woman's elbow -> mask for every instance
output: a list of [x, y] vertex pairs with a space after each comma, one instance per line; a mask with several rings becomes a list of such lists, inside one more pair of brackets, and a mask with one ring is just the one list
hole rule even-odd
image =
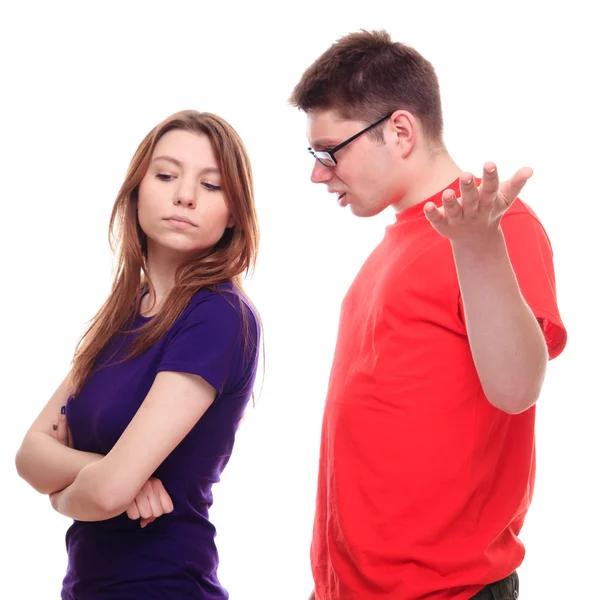
[[16, 454], [15, 459], [15, 464], [16, 470], [19, 476], [37, 491], [41, 493], [50, 493], [43, 489], [44, 485], [40, 486], [40, 482], [37, 482], [32, 479], [32, 461], [26, 449], [21, 445]]
[[26, 479], [25, 472], [26, 474], [26, 469], [23, 449], [22, 445], [18, 450], [15, 456], [15, 466], [18, 474], [21, 478]]
[[119, 515], [126, 511], [133, 501], [134, 498], [129, 498], [128, 492], [121, 487], [116, 485], [109, 480], [103, 482], [98, 486], [93, 494], [93, 498], [98, 510], [108, 518], [111, 518]]

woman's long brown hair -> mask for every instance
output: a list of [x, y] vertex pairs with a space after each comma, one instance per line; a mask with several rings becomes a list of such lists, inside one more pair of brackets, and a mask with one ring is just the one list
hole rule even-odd
[[73, 396], [80, 392], [83, 385], [90, 375], [101, 352], [115, 335], [128, 329], [135, 314], [139, 311], [142, 294], [151, 284], [148, 275], [146, 256], [146, 237], [140, 227], [137, 216], [137, 204], [139, 185], [147, 171], [156, 143], [166, 132], [176, 129], [206, 135], [211, 142], [220, 170], [224, 195], [235, 225], [227, 229], [219, 242], [212, 248], [177, 268], [174, 285], [166, 296], [157, 315], [143, 327], [127, 358], [138, 355], [164, 336], [199, 289], [230, 281], [242, 292], [242, 276], [254, 267], [257, 255], [259, 234], [254, 199], [253, 179], [249, 159], [242, 141], [234, 129], [223, 119], [213, 114], [193, 111], [182, 111], [171, 116], [154, 128], [144, 139], [135, 153], [113, 207], [109, 229], [109, 241], [116, 258], [112, 287], [108, 298], [89, 324], [76, 349], [71, 375]]

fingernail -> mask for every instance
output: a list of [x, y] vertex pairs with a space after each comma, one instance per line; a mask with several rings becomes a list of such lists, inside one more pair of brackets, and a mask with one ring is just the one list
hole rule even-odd
[[66, 407], [64, 404], [61, 408], [61, 414], [64, 415], [66, 411]]
[[57, 424], [53, 424], [52, 426], [54, 431], [58, 430], [57, 429]]
[[486, 171], [491, 174], [495, 172], [496, 171], [496, 167], [494, 166], [490, 167], [486, 167]]
[[473, 179], [471, 178], [469, 178], [466, 182], [467, 185], [470, 185], [472, 183]]

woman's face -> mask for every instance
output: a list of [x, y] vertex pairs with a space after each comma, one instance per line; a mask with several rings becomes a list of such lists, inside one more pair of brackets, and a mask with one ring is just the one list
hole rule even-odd
[[140, 183], [138, 197], [138, 218], [141, 228], [147, 237], [149, 255], [164, 254], [184, 260], [214, 246], [221, 238], [226, 228], [234, 226], [221, 185], [222, 179], [211, 143], [206, 135], [180, 130], [171, 130], [161, 137], [155, 147], [148, 170]]

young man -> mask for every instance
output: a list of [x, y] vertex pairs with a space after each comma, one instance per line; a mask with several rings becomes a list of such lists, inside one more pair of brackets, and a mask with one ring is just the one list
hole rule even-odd
[[425, 600], [510, 599], [518, 598], [517, 570], [525, 553], [518, 536], [530, 503], [534, 480], [534, 406], [542, 387], [548, 359], [559, 355], [566, 343], [566, 333], [557, 307], [551, 245], [535, 213], [516, 197], [533, 171], [523, 168], [501, 185], [495, 165], [487, 162], [481, 182], [460, 170], [443, 145], [439, 85], [432, 65], [413, 49], [392, 41], [386, 32], [361, 32], [348, 35], [333, 45], [304, 73], [290, 100], [307, 114], [310, 151], [316, 159], [311, 181], [325, 184], [356, 216], [373, 216], [390, 206], [397, 212], [382, 241], [365, 262], [344, 299], [323, 422], [317, 501], [311, 555], [316, 600]]

